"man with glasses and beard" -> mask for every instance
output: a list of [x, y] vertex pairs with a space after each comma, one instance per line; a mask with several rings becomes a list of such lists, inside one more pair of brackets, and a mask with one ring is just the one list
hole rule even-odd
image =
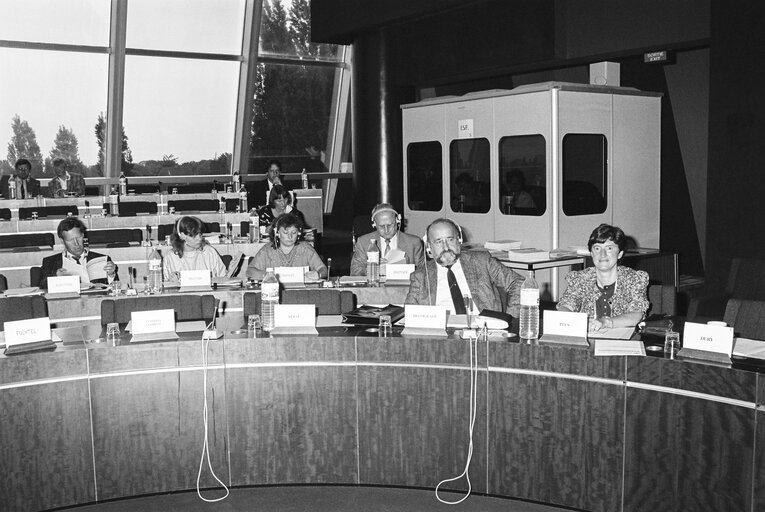
[[456, 223], [444, 217], [432, 222], [427, 228], [425, 244], [427, 253], [432, 258], [412, 274], [409, 291], [405, 303], [443, 306], [455, 314], [466, 314], [466, 307], [461, 298], [468, 295], [472, 300], [474, 314], [485, 310], [502, 311], [502, 303], [500, 293], [506, 294], [507, 300], [506, 312], [518, 317], [520, 301], [520, 291], [524, 278], [509, 268], [504, 266], [486, 251], [461, 252], [461, 232]]

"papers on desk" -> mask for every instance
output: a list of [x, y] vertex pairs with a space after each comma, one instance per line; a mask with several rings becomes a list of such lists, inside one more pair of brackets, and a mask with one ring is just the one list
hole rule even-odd
[[514, 240], [500, 240], [498, 241], [488, 241], [484, 243], [484, 248], [490, 251], [507, 251], [516, 249], [520, 249], [522, 246], [522, 242]]
[[550, 252], [534, 248], [521, 248], [519, 249], [509, 250], [507, 256], [510, 261], [531, 262], [550, 259]]
[[627, 340], [631, 338], [635, 331], [634, 327], [624, 327], [620, 328], [602, 329], [588, 333], [588, 338], [595, 339]]
[[636, 356], [645, 356], [646, 354], [644, 345], [641, 341], [635, 340], [620, 340], [598, 339], [595, 342], [595, 356], [627, 356], [631, 355]]
[[390, 250], [387, 254], [384, 261], [388, 264], [393, 264], [406, 263], [406, 254], [398, 248]]
[[339, 279], [339, 283], [342, 285], [357, 285], [366, 284], [367, 280], [367, 276], [341, 276]]
[[736, 338], [733, 351], [733, 355], [750, 358], [760, 359], [765, 360], [765, 341], [756, 340], [745, 338]]
[[104, 269], [107, 263], [107, 256], [102, 256], [88, 261], [86, 264], [87, 272], [89, 278], [88, 281], [82, 281], [86, 282], [98, 279], [107, 279], [107, 275]]
[[25, 296], [40, 295], [44, 292], [37, 287], [26, 287], [22, 288], [14, 288], [5, 290], [4, 294], [6, 297], [19, 296]]

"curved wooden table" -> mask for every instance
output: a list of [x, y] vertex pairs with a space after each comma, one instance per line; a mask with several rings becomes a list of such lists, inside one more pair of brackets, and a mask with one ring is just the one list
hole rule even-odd
[[[598, 511], [691, 510], [757, 511], [765, 509], [765, 407], [765, 373], [661, 358], [593, 357], [592, 350], [491, 341], [479, 344], [478, 413], [470, 473], [474, 491]], [[340, 328], [326, 328], [316, 337], [247, 339], [233, 335], [210, 343], [208, 380], [210, 453], [215, 472], [233, 486], [280, 484], [361, 484], [428, 487], [462, 472], [467, 448], [469, 375], [467, 342], [457, 339], [383, 339]], [[0, 502], [5, 510], [36, 510], [145, 494], [194, 488], [202, 443], [202, 343], [196, 339], [169, 343], [116, 346], [59, 347], [53, 352], [0, 358], [0, 454], [5, 475], [0, 481]], [[203, 485], [215, 485], [205, 471]]]

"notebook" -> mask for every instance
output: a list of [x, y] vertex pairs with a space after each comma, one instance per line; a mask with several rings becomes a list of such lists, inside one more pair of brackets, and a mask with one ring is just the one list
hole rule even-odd
[[140, 342], [166, 340], [177, 340], [179, 337], [175, 330], [174, 309], [131, 312], [131, 325], [132, 331], [131, 342]]

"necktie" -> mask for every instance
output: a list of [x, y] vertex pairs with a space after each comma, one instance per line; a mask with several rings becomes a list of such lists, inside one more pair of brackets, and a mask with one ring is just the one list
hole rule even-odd
[[384, 259], [387, 255], [390, 249], [390, 239], [386, 239], [385, 242], [385, 247], [383, 255], [383, 257]]
[[447, 280], [454, 307], [455, 314], [466, 314], [466, 310], [463, 299], [462, 293], [457, 282], [455, 274], [449, 266], [447, 272]]

